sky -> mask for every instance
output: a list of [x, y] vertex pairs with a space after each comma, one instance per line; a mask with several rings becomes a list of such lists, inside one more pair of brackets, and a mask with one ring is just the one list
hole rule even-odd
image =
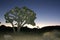
[[[7, 25], [8, 26], [12, 24], [6, 23], [5, 24], [4, 14], [10, 10], [11, 9], [15, 7], [16, 6], [20, 7], [20, 8], [24, 6], [25, 6], [32, 10], [36, 13], [36, 17], [37, 17], [35, 20], [36, 26], [34, 27], [39, 26], [41, 29], [41, 27], [48, 26], [56, 25], [60, 25], [60, 0], [0, 0], [0, 20], [1, 24]], [[31, 25], [27, 25], [31, 28], [33, 27]]]

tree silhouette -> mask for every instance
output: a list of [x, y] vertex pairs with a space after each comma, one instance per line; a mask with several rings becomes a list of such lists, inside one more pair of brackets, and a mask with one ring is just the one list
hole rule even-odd
[[0, 23], [1, 25], [1, 21]]
[[[15, 31], [14, 26], [15, 25], [17, 25], [17, 32], [19, 32], [20, 28], [24, 26], [26, 24], [30, 24], [34, 26], [35, 24], [34, 20], [36, 19], [36, 14], [34, 13], [35, 12], [30, 9], [24, 6], [24, 7], [21, 8], [17, 7], [16, 7], [12, 9], [4, 15], [6, 20], [6, 23], [11, 23], [13, 27], [14, 32]], [[15, 23], [16, 24], [14, 24], [14, 23]]]
[[1, 26], [1, 21], [0, 24]]

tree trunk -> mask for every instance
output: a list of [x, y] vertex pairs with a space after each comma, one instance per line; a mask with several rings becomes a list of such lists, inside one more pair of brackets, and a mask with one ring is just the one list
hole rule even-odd
[[19, 34], [20, 30], [20, 27], [17, 27], [17, 31]]
[[17, 27], [18, 25], [17, 30], [17, 32], [20, 32], [20, 28], [21, 26], [19, 22], [18, 23]]
[[19, 25], [18, 24], [17, 31], [17, 32], [21, 32], [20, 31], [21, 26]]
[[15, 33], [15, 29], [13, 23], [11, 23], [13, 28], [13, 32]]

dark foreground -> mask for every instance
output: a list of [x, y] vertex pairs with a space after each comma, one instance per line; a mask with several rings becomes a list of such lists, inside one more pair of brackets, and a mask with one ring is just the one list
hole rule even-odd
[[35, 29], [37, 28], [32, 29], [26, 28], [28, 27], [21, 28], [20, 32], [18, 33], [13, 33], [12, 29], [11, 31], [10, 28], [7, 28], [3, 30], [2, 31], [0, 27], [0, 40], [60, 40], [60, 26], [47, 26], [49, 27], [45, 27], [41, 29]]

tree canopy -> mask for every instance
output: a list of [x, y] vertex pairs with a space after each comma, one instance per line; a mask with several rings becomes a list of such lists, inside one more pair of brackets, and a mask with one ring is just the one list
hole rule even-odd
[[[35, 22], [34, 21], [36, 18], [36, 13], [30, 9], [24, 6], [24, 7], [21, 8], [17, 7], [14, 8], [7, 12], [4, 16], [6, 20], [6, 23], [11, 23], [14, 28], [14, 25], [17, 25], [17, 27], [18, 31], [20, 31], [18, 30], [26, 24], [30, 24], [34, 26], [35, 26]], [[14, 24], [14, 20], [16, 23]]]

